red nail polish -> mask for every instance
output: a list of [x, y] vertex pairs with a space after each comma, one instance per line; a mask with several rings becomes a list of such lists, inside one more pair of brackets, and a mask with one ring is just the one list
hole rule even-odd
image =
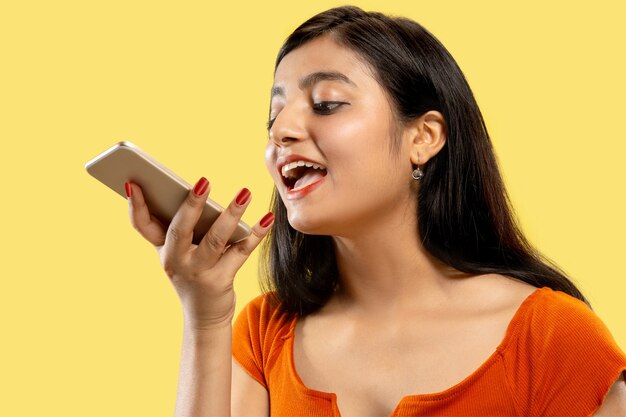
[[265, 228], [267, 227], [273, 222], [274, 218], [274, 214], [271, 212], [269, 212], [261, 219], [260, 223], [261, 227]]
[[130, 183], [129, 182], [125, 182], [125, 189], [127, 197], [128, 198], [132, 197], [132, 188]]
[[200, 196], [204, 194], [208, 188], [209, 182], [205, 177], [201, 177], [196, 184], [193, 191], [196, 196]]
[[250, 191], [246, 188], [243, 188], [239, 193], [236, 198], [236, 204], [241, 205], [239, 206], [243, 205], [249, 201], [251, 195]]

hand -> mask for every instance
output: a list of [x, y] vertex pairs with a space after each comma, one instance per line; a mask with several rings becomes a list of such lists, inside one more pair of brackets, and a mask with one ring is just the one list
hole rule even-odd
[[234, 314], [235, 296], [233, 285], [234, 276], [269, 230], [274, 218], [271, 212], [262, 218], [252, 229], [252, 234], [244, 240], [228, 246], [228, 242], [251, 199], [251, 193], [244, 188], [220, 215], [198, 245], [192, 244], [193, 230], [203, 210], [209, 191], [209, 182], [202, 177], [183, 202], [167, 228], [149, 212], [139, 185], [131, 183], [126, 184], [131, 225], [158, 250], [162, 267], [172, 283], [182, 303], [186, 324], [196, 329], [205, 329], [230, 323]]

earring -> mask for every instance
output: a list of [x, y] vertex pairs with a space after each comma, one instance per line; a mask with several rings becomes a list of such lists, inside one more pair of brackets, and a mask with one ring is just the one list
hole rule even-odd
[[417, 158], [418, 160], [417, 167], [412, 173], [412, 178], [416, 180], [419, 180], [425, 175], [419, 166], [419, 153]]

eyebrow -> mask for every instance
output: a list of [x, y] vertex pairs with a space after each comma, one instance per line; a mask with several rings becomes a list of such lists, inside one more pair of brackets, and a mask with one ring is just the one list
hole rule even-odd
[[[355, 87], [358, 87], [355, 83], [342, 73], [334, 71], [319, 71], [307, 75], [299, 80], [298, 85], [301, 90], [303, 90], [312, 86], [321, 81], [339, 81]], [[271, 92], [271, 98], [277, 95], [284, 96], [284, 88], [279, 86], [273, 86]]]

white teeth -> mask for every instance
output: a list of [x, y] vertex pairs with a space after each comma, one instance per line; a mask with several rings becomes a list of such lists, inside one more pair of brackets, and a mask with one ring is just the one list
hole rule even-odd
[[309, 162], [301, 161], [295, 161], [290, 163], [283, 166], [281, 170], [282, 175], [286, 177], [288, 177], [287, 173], [291, 170], [296, 168], [299, 167], [304, 167], [302, 166], [310, 167], [316, 169], [325, 169], [325, 167], [321, 166], [321, 165]]

